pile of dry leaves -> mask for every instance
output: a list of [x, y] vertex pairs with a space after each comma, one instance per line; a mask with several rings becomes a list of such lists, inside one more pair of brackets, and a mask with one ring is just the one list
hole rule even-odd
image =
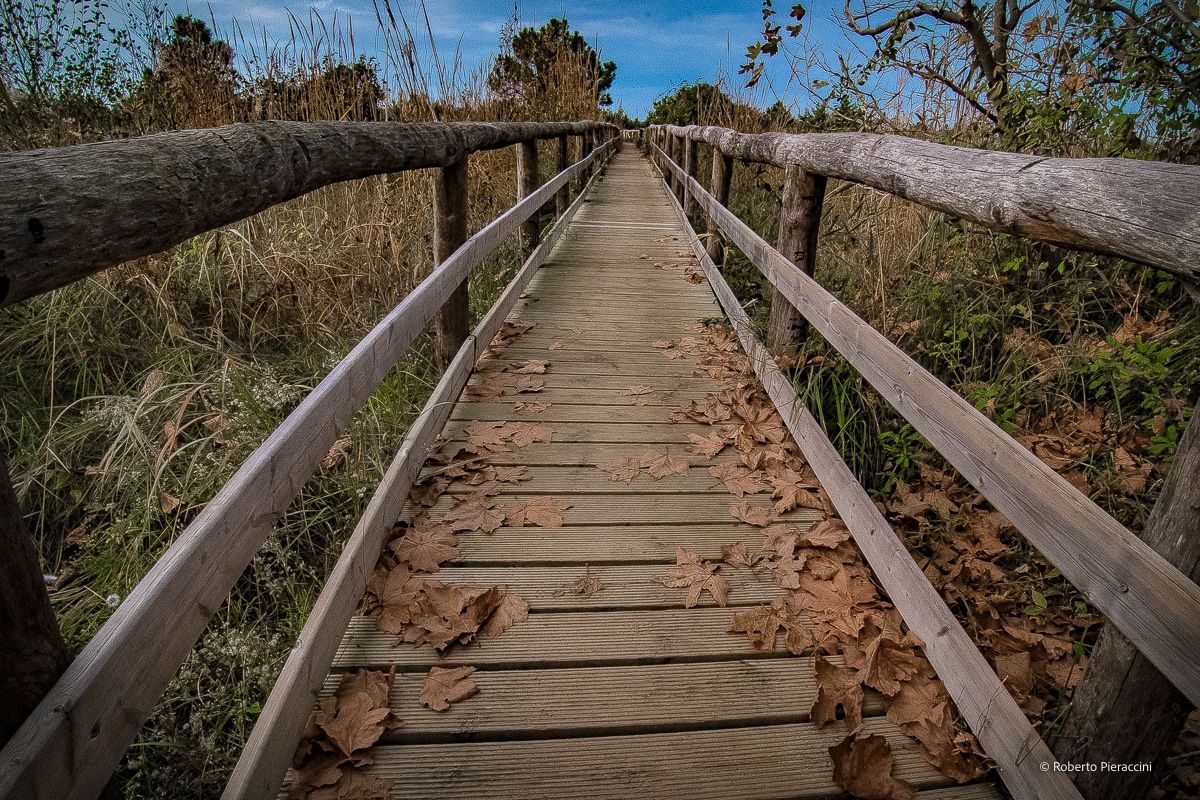
[[[723, 459], [708, 470], [738, 500], [730, 508], [731, 516], [759, 529], [762, 542], [736, 542], [722, 547], [722, 562], [728, 568], [770, 571], [783, 594], [770, 605], [733, 615], [729, 631], [746, 634], [755, 649], [774, 650], [779, 642], [793, 654], [815, 651], [817, 695], [810, 717], [819, 727], [842, 721], [849, 736], [830, 750], [836, 785], [863, 798], [909, 798], [915, 789], [891, 775], [893, 761], [889, 742], [878, 734], [861, 738], [863, 687], [875, 689], [886, 698], [888, 718], [920, 743], [923, 756], [932, 765], [959, 783], [981, 777], [990, 767], [975, 739], [958, 724], [952, 701], [894, 607], [880, 597], [869, 570], [812, 470], [787, 432], [782, 419], [753, 377], [750, 363], [724, 326], [696, 326], [694, 336], [654, 344], [669, 358], [689, 356], [698, 359], [699, 372], [724, 381], [724, 387], [678, 412], [678, 418], [704, 422], [713, 428], [707, 436], [690, 434], [690, 451], [711, 461], [731, 448], [738, 460]], [[692, 607], [705, 590], [723, 607], [730, 591], [719, 564], [705, 563], [695, 554], [679, 549], [676, 564], [662, 579], [666, 585], [686, 589], [685, 606]], [[600, 465], [615, 480], [629, 480], [658, 462], [650, 458]], [[800, 507], [824, 513], [825, 519], [804, 532], [778, 517]], [[750, 501], [759, 494], [769, 498], [769, 506]]]

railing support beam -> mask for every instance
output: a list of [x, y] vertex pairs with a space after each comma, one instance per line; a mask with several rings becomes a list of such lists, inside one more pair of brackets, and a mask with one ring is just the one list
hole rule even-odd
[[[1146, 797], [1166, 771], [1166, 760], [1191, 708], [1185, 697], [1160, 673], [1115, 626], [1108, 624], [1102, 630], [1083, 677], [1074, 692], [1068, 716], [1053, 746], [1061, 761], [1072, 763], [1154, 763], [1154, 772], [1130, 772], [1078, 773], [1074, 782], [1089, 800], [1119, 800], [1130, 797]], [[1193, 422], [1185, 431], [1159, 497], [1145, 525], [1141, 539], [1195, 582], [1200, 582], [1200, 488], [1200, 424]]]
[[[532, 194], [539, 187], [537, 140], [532, 140], [517, 144], [517, 203]], [[537, 246], [540, 236], [540, 224], [536, 210], [521, 226], [521, 246], [523, 259], [528, 258]], [[585, 134], [589, 139], [591, 134]]]
[[[710, 192], [722, 206], [727, 206], [733, 169], [734, 160], [732, 156], [726, 155], [716, 148], [712, 147], [712, 166]], [[724, 249], [719, 226], [711, 215], [706, 214], [708, 235], [705, 247], [709, 258], [721, 269], [724, 265]]]
[[[464, 158], [448, 166], [437, 169], [434, 176], [433, 200], [434, 218], [434, 266], [441, 265], [467, 240], [468, 184], [468, 160]], [[436, 321], [436, 354], [439, 368], [445, 371], [469, 333], [469, 299], [468, 280], [464, 279], [440, 309]]]
[[[825, 177], [807, 172], [798, 166], [789, 165], [786, 169], [777, 250], [809, 276], [813, 275], [816, 262], [817, 241], [822, 207], [827, 181]], [[807, 322], [776, 287], [773, 291], [770, 320], [767, 335], [767, 346], [773, 353], [778, 354], [793, 349], [802, 341], [807, 331]]]
[[[557, 159], [556, 168], [558, 173], [565, 171], [569, 166], [568, 138], [565, 134], [557, 138]], [[555, 195], [555, 207], [556, 218], [560, 218], [565, 214], [570, 202], [570, 191], [568, 185], [564, 184]]]
[[[684, 140], [684, 154], [682, 166], [687, 174], [693, 178], [697, 178], [697, 171], [698, 149], [695, 142], [690, 138]], [[683, 190], [684, 194], [683, 207], [689, 221], [695, 220], [697, 213], [697, 202], [691, 191], [684, 185]]]

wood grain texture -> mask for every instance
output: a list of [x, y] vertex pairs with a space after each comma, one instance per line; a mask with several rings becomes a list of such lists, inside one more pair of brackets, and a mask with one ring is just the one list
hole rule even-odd
[[799, 166], [816, 174], [857, 182], [991, 228], [1095, 252], [1114, 255], [1158, 267], [1196, 283], [1200, 277], [1200, 166], [1113, 158], [1063, 159], [950, 146], [897, 136], [860, 133], [783, 134], [743, 134], [724, 128], [663, 126], [671, 134], [707, 142], [724, 153], [752, 162]]
[[[729, 211], [717, 205], [697, 184], [697, 197], [744, 253], [811, 323], [970, 483], [994, 504], [1048, 559], [1156, 665], [1194, 703], [1200, 703], [1200, 588], [1071, 485], [783, 257]], [[667, 165], [681, 175], [676, 165]]]
[[197, 234], [244, 218], [264, 209], [332, 183], [378, 174], [419, 168], [447, 166], [473, 152], [603, 127], [603, 123], [426, 123], [270, 121], [158, 134], [131, 139], [0, 154], [0, 274], [0, 307], [43, 292], [120, 263], [165, 249]]
[[337, 653], [333, 666], [340, 669], [364, 666], [387, 669], [394, 663], [400, 672], [427, 671], [431, 665], [537, 669], [666, 663], [675, 660], [725, 660], [791, 657], [780, 639], [772, 652], [754, 650], [745, 635], [726, 632], [735, 609], [707, 608], [683, 609], [683, 589], [676, 609], [532, 614], [497, 639], [482, 639], [468, 646], [456, 645], [439, 654], [429, 647], [416, 648], [408, 644], [396, 644], [397, 636], [376, 630], [374, 617], [353, 617]]
[[[433, 262], [435, 267], [448, 259], [468, 238], [467, 214], [469, 205], [468, 188], [468, 163], [465, 157], [451, 165], [435, 170], [433, 181], [433, 211], [434, 223]], [[466, 339], [469, 329], [469, 306], [468, 281], [463, 281], [451, 294], [440, 310], [436, 319], [436, 356], [440, 368], [445, 371]]]
[[[639, 734], [695, 729], [807, 722], [816, 691], [812, 657], [619, 667], [478, 671], [472, 676], [480, 689], [479, 696], [443, 715], [422, 707], [418, 702], [423, 674], [399, 673], [392, 693], [391, 708], [406, 725], [385, 740], [388, 744], [448, 741], [496, 741], [537, 738]], [[865, 717], [878, 716], [884, 712], [883, 698], [876, 692], [866, 689], [863, 708]], [[342, 674], [334, 673], [320, 692], [326, 697], [335, 691]], [[840, 665], [843, 659], [835, 655], [828, 660]], [[780, 702], [763, 702], [764, 698], [780, 698]]]
[[[825, 177], [809, 173], [794, 164], [786, 167], [777, 248], [786, 258], [810, 276], [814, 275], [822, 205], [827, 182]], [[767, 349], [776, 354], [794, 350], [803, 340], [807, 331], [807, 324], [802, 316], [777, 289], [773, 289], [770, 318], [766, 340]]]
[[479, 231], [419, 285], [342, 360], [250, 457], [163, 555], [87, 645], [0, 754], [0, 798], [92, 798], [99, 792], [170, 680], [274, 525], [366, 400], [453, 291], [481, 261], [583, 164], [578, 164]]
[[[845, 737], [844, 729], [832, 726], [822, 731], [809, 723], [706, 731], [492, 743], [409, 745], [374, 748], [376, 761], [367, 771], [393, 780], [405, 799], [484, 800], [494, 799], [549, 800], [585, 796], [593, 800], [679, 800], [727, 800], [731, 797], [747, 800], [830, 798], [841, 794], [831, 779], [827, 750]], [[894, 775], [924, 787], [946, 786], [947, 780], [926, 764], [906, 737], [877, 717], [864, 721], [864, 735], [881, 734], [890, 741], [896, 759]], [[996, 797], [972, 787], [956, 787], [950, 798]]]
[[799, 402], [794, 388], [780, 371], [770, 353], [755, 337], [750, 319], [715, 266], [706, 258], [703, 266], [765, 388], [852, 533], [860, 549], [909, 627], [924, 643], [924, 650], [970, 729], [997, 764], [997, 771], [1011, 793], [1020, 800], [1051, 798], [1077, 800], [1081, 797], [1067, 774], [1045, 770], [1041, 767], [1056, 760], [934, 587], [930, 583], [804, 404]]

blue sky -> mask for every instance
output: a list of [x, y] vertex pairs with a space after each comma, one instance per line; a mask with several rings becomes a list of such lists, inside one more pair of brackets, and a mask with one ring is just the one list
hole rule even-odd
[[[762, 25], [760, 0], [695, 0], [691, 2], [635, 2], [631, 0], [518, 0], [516, 7], [523, 26], [539, 26], [551, 18], [566, 15], [571, 25], [600, 48], [603, 59], [616, 61], [618, 67], [612, 95], [632, 117], [644, 117], [656, 98], [682, 82], [714, 81], [721, 70], [735, 76], [747, 46], [758, 40]], [[214, 19], [223, 33], [235, 17], [244, 31], [265, 29], [269, 38], [288, 40], [288, 10], [304, 19], [313, 7], [325, 21], [353, 19], [358, 50], [370, 55], [376, 16], [371, 0], [318, 0], [314, 3], [286, 3], [275, 0], [211, 0], [207, 7], [191, 2], [191, 14]], [[515, 4], [498, 0], [427, 0], [425, 7], [435, 43], [442, 58], [458, 49], [468, 70], [483, 63], [497, 51], [502, 27], [512, 15]], [[841, 11], [842, 3], [823, 0], [807, 4], [806, 33], [813, 41], [835, 45], [846, 41], [832, 18]], [[767, 104], [780, 97], [788, 101], [804, 94], [788, 84], [789, 71], [785, 58], [770, 59], [765, 84]], [[424, 40], [424, 19], [418, 0], [392, 0], [403, 11], [419, 40]], [[185, 12], [186, 0], [169, 0], [173, 12]], [[792, 2], [776, 0], [780, 17], [785, 17]]]

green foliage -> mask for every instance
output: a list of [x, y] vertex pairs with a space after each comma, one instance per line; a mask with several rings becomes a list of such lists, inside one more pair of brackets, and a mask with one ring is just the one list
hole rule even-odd
[[682, 126], [700, 124], [712, 124], [716, 121], [727, 119], [733, 114], [734, 102], [720, 88], [701, 80], [694, 85], [684, 82], [672, 92], [656, 99], [647, 119], [647, 124], [666, 124]]
[[[763, 64], [760, 60], [762, 56], [774, 56], [778, 54], [780, 46], [783, 42], [782, 32], [785, 26], [775, 23], [776, 12], [773, 6], [773, 0], [762, 0], [761, 10], [763, 22], [762, 38], [747, 48], [746, 60], [739, 69], [739, 74], [749, 74], [745, 87], [750, 88], [756, 85], [762, 76]], [[803, 27], [801, 23], [807, 11], [802, 4], [797, 3], [789, 10], [789, 17], [796, 21], [786, 25], [787, 34], [794, 39], [799, 35]]]
[[614, 81], [617, 67], [614, 61], [600, 61], [598, 53], [578, 31], [571, 31], [568, 19], [552, 19], [540, 28], [525, 27], [504, 42], [505, 50], [498, 58], [488, 79], [489, 89], [515, 103], [543, 111], [551, 117], [561, 112], [560, 101], [574, 88], [584, 87], [592, 108], [612, 105], [612, 99], [608, 91]]

